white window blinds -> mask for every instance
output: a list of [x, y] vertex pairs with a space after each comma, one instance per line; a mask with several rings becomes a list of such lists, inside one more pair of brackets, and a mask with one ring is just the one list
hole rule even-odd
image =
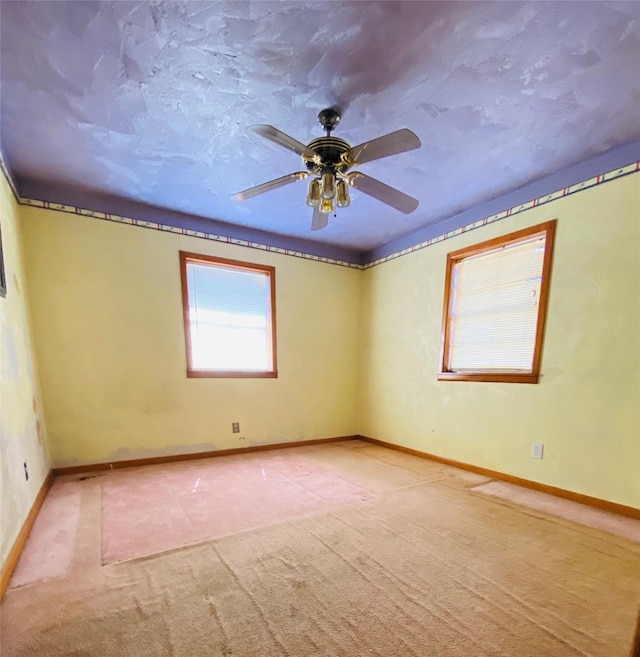
[[271, 282], [268, 272], [247, 270], [221, 265], [186, 262], [188, 297], [188, 319], [191, 342], [191, 367], [195, 370], [240, 371], [268, 371], [272, 369], [271, 330]]
[[466, 257], [455, 263], [453, 270], [449, 312], [450, 336], [448, 370], [454, 372], [532, 372], [535, 349], [546, 235], [539, 235], [473, 256]]

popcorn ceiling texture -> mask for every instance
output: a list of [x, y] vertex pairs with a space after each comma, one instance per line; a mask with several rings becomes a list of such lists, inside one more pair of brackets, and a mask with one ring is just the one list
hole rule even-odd
[[[539, 3], [381, 2], [233, 2], [2, 2], [2, 145], [19, 185], [35, 180], [69, 190], [69, 204], [76, 189], [121, 198], [291, 236], [316, 239], [351, 248], [371, 249], [590, 157], [640, 138], [638, 57], [640, 53], [639, 4], [634, 2]], [[305, 143], [321, 134], [316, 112], [331, 104], [343, 108], [343, 118], [336, 133], [355, 144], [402, 127], [414, 129], [424, 143], [422, 149], [365, 165], [362, 170], [418, 198], [422, 205], [408, 217], [354, 190], [352, 207], [339, 210], [326, 230], [311, 235], [304, 183], [295, 184], [240, 204], [229, 198], [234, 192], [302, 168], [297, 156], [245, 132], [249, 124], [271, 123]]]

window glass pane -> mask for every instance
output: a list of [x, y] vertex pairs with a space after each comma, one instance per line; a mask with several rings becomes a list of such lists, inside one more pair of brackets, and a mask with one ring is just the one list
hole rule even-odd
[[221, 265], [187, 262], [187, 278], [189, 302], [189, 320], [193, 369], [231, 371], [254, 370], [265, 371], [272, 369], [271, 344], [271, 283], [269, 274], [259, 271], [248, 271]]
[[450, 345], [448, 370], [471, 372], [477, 371], [532, 372], [545, 246], [545, 235], [532, 238], [460, 260], [454, 265], [449, 314]]

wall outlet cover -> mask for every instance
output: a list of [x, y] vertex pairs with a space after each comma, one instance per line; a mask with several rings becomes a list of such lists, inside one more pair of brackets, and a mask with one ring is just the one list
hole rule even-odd
[[531, 456], [532, 458], [541, 459], [543, 458], [544, 446], [542, 443], [533, 443], [531, 447]]

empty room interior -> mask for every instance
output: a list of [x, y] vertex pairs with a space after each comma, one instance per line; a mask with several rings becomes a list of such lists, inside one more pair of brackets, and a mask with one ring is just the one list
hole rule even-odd
[[0, 461], [1, 656], [12, 657], [640, 657], [640, 2], [244, 2], [88, 2], [0, 2]]

